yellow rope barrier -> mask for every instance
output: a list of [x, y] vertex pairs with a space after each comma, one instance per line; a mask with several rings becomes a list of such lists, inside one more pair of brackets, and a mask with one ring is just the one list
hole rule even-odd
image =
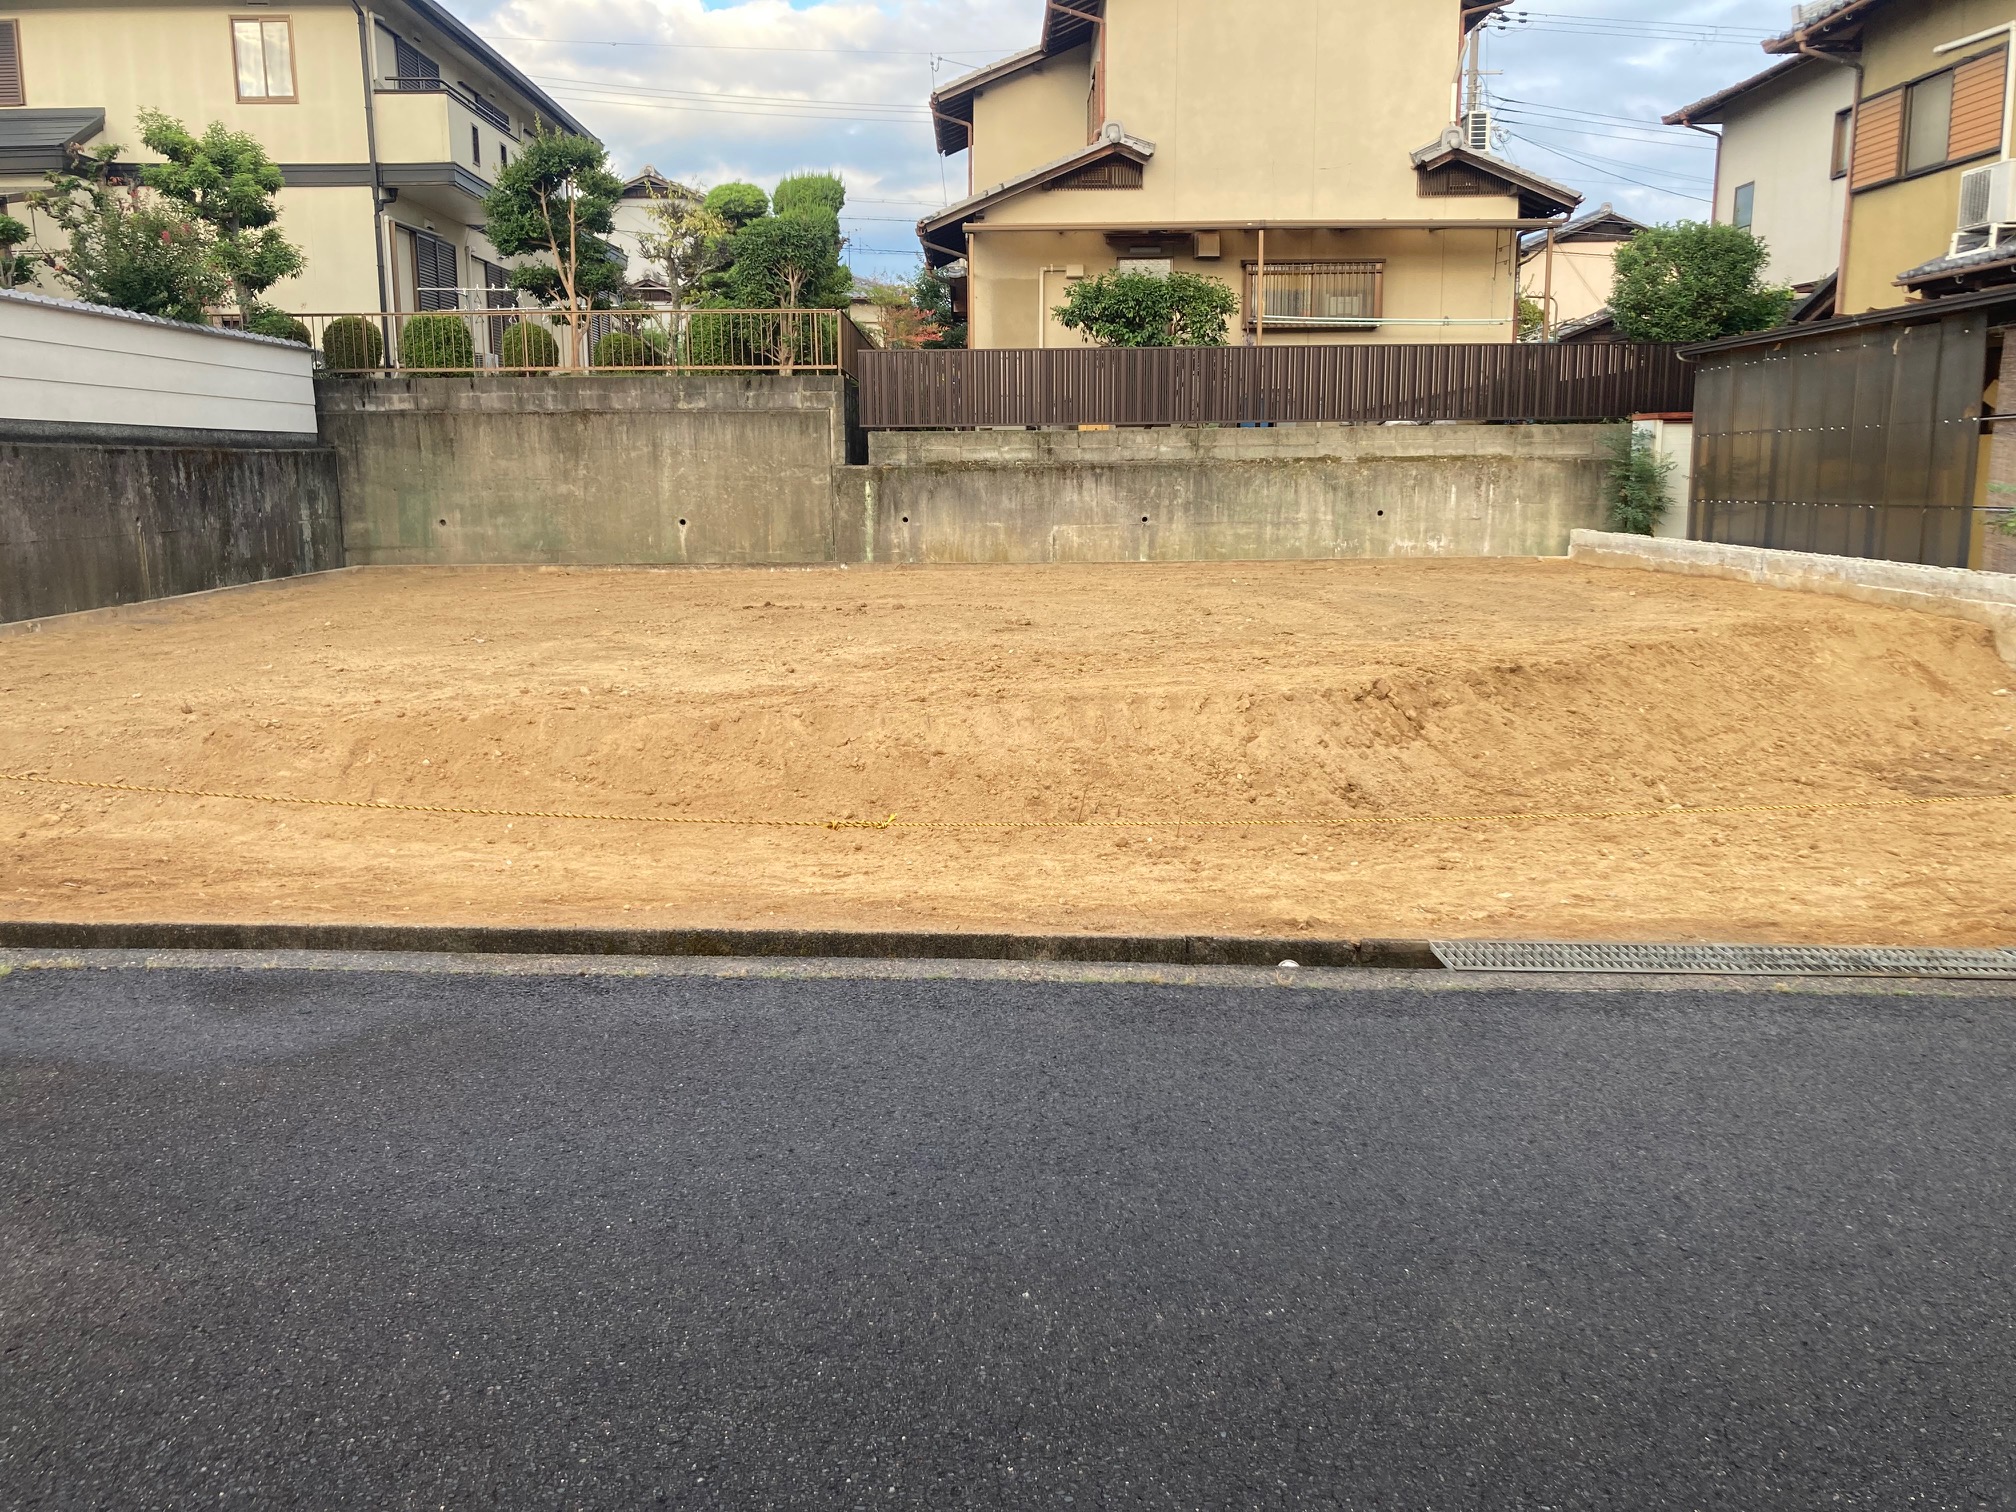
[[1418, 826], [1588, 820], [1641, 819], [1748, 814], [1818, 814], [2012, 802], [2016, 793], [1799, 804], [1670, 805], [1665, 807], [1440, 815], [1386, 815], [1313, 818], [1045, 820], [902, 820], [893, 814], [882, 820], [831, 819], [811, 820], [698, 817], [557, 810], [520, 810], [251, 793], [68, 779], [30, 774], [0, 773], [0, 781], [93, 791], [386, 812], [516, 819], [541, 819], [682, 826], [790, 829], [945, 831], [1021, 831], [1124, 829], [1316, 829], [1373, 826]]

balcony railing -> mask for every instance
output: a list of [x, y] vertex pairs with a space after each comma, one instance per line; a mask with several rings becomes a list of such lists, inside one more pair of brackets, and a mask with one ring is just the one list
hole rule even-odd
[[848, 372], [865, 339], [843, 312], [791, 309], [602, 310], [581, 312], [571, 323], [564, 312], [511, 308], [512, 290], [431, 290], [465, 307], [423, 311], [299, 315], [324, 372], [507, 375], [561, 371], [805, 373]]

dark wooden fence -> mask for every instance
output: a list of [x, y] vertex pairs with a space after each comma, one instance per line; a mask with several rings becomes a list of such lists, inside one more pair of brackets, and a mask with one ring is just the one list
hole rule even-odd
[[1595, 421], [1692, 410], [1693, 373], [1671, 346], [1627, 344], [1364, 344], [1231, 348], [908, 351], [863, 350], [855, 357], [862, 425], [870, 430], [998, 427], [1145, 426], [1309, 422], [1457, 421]]
[[1916, 311], [1893, 322], [1827, 328], [1723, 351], [1700, 350], [1691, 534], [1695, 540], [1956, 567], [1968, 565], [1989, 325], [1986, 311], [1972, 310], [1935, 319]]

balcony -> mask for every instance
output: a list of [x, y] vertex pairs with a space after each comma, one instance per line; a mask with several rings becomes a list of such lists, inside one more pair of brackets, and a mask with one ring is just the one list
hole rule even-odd
[[481, 221], [480, 204], [490, 188], [506, 151], [516, 151], [519, 139], [508, 127], [508, 116], [489, 102], [465, 93], [440, 78], [401, 78], [375, 89], [373, 99], [382, 180], [405, 198], [467, 225]]

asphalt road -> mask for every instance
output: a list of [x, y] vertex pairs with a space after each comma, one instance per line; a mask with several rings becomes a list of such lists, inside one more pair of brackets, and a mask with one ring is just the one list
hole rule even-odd
[[1937, 1509], [2016, 1506], [2016, 1002], [1982, 993], [1281, 990], [1118, 985], [67, 970], [0, 977], [0, 1506], [121, 1508], [1150, 1507]]

